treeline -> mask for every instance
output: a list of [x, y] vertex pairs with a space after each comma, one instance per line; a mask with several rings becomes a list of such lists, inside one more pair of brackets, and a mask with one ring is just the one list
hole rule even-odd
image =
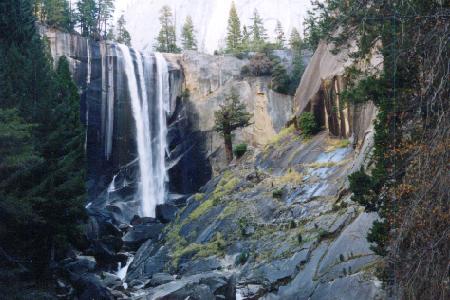
[[[268, 35], [262, 18], [255, 8], [250, 26], [243, 25], [241, 29], [241, 22], [234, 2], [232, 2], [228, 22], [225, 53], [232, 54], [240, 57], [252, 52], [257, 54], [252, 56], [249, 64], [243, 68], [242, 75], [265, 76], [272, 76], [272, 89], [280, 93], [289, 94], [293, 95], [299, 84], [305, 68], [303, 61], [303, 53], [306, 47], [297, 29], [292, 28], [289, 40], [286, 39], [284, 30], [280, 21], [278, 21], [275, 30], [275, 41], [271, 43], [268, 39]], [[275, 54], [274, 50], [285, 50], [290, 49], [292, 56], [292, 69], [290, 74], [279, 57]]]
[[[40, 279], [44, 279], [51, 262], [63, 257], [70, 242], [79, 240], [82, 225], [85, 218], [84, 202], [85, 198], [85, 153], [84, 148], [85, 130], [80, 121], [79, 94], [69, 72], [69, 61], [63, 56], [58, 62], [55, 71], [46, 41], [38, 35], [35, 25], [36, 4], [29, 0], [3, 0], [0, 5], [1, 9], [0, 22], [0, 45], [0, 257], [2, 261], [0, 267], [7, 266], [27, 270]], [[54, 17], [49, 11], [45, 11], [46, 17]], [[13, 272], [8, 270], [10, 278], [14, 278]]]
[[[372, 100], [379, 110], [375, 124], [374, 148], [372, 155], [373, 163], [370, 168], [357, 171], [349, 177], [352, 200], [364, 206], [366, 211], [379, 213], [380, 218], [373, 225], [367, 237], [375, 253], [384, 257], [383, 263], [378, 266], [378, 275], [394, 298], [407, 299], [448, 299], [450, 295], [448, 284], [450, 248], [450, 223], [449, 190], [450, 174], [447, 167], [450, 159], [449, 140], [450, 124], [449, 89], [449, 56], [450, 16], [448, 6], [443, 1], [397, 0], [387, 2], [379, 0], [328, 0], [316, 4], [308, 19], [308, 40], [314, 46], [322, 39], [336, 46], [335, 53], [346, 47], [353, 40], [359, 48], [350, 55], [359, 65], [366, 66], [365, 70], [350, 68], [346, 70], [347, 88], [341, 95], [344, 101], [358, 105]], [[374, 50], [380, 51], [384, 59], [381, 70], [367, 64]]]
[[125, 27], [126, 23], [123, 14], [119, 19], [115, 25], [113, 24], [114, 4], [114, 0], [79, 0], [73, 8], [71, 0], [33, 0], [33, 13], [38, 21], [49, 26], [54, 26], [61, 30], [69, 32], [79, 31], [82, 36], [92, 38], [96, 40], [102, 40], [106, 39], [130, 45], [131, 41], [131, 37]]

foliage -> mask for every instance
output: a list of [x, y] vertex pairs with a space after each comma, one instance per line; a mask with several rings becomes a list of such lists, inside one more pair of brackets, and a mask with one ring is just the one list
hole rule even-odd
[[266, 55], [261, 53], [257, 53], [250, 59], [249, 63], [242, 68], [241, 73], [242, 75], [259, 76], [265, 76], [270, 75], [272, 74], [273, 64], [269, 57]]
[[247, 150], [247, 144], [243, 143], [241, 144], [239, 144], [234, 147], [233, 151], [236, 157], [239, 158], [244, 155]]
[[184, 27], [183, 25], [181, 36], [182, 46], [184, 50], [197, 50], [197, 43], [195, 35], [194, 27], [192, 19], [190, 16], [187, 16], [185, 22]]
[[285, 35], [281, 22], [278, 20], [277, 19], [277, 24], [275, 30], [275, 36], [276, 42], [275, 42], [279, 50], [280, 49], [284, 49], [286, 40]]
[[117, 43], [124, 44], [130, 47], [131, 45], [131, 37], [125, 26], [126, 26], [126, 22], [123, 14], [117, 21], [116, 34], [115, 40]]
[[34, 10], [36, 18], [41, 22], [49, 25], [57, 27], [62, 30], [68, 31], [72, 31], [74, 27], [74, 18], [70, 9], [69, 0], [34, 0]]
[[45, 277], [50, 262], [61, 257], [69, 242], [75, 240], [79, 232], [79, 224], [85, 217], [83, 204], [85, 192], [84, 173], [84, 131], [79, 120], [79, 98], [78, 91], [70, 76], [67, 60], [62, 58], [55, 73], [44, 43], [37, 33], [32, 10], [32, 3], [28, 0], [9, 0], [2, 3], [2, 8], [10, 12], [0, 17], [0, 29], [10, 34], [0, 36], [0, 117], [2, 121], [0, 128], [0, 136], [2, 157], [0, 161], [0, 243], [5, 250], [32, 267], [40, 277]]
[[274, 59], [274, 64], [272, 74], [272, 89], [278, 93], [287, 94], [289, 93], [290, 78], [284, 66], [280, 60], [278, 59]]
[[262, 50], [265, 44], [267, 39], [267, 35], [263, 20], [260, 16], [256, 8], [255, 9], [253, 13], [253, 17], [251, 18], [252, 22], [252, 24], [249, 29], [250, 29], [251, 43], [251, 51], [257, 51], [257, 52]]
[[106, 37], [108, 30], [108, 26], [110, 21], [111, 21], [114, 9], [114, 0], [81, 0], [77, 2], [77, 7], [76, 20], [81, 30], [81, 34], [86, 37], [90, 37], [98, 40]]
[[250, 256], [250, 253], [248, 251], [244, 251], [240, 253], [240, 254], [236, 256], [235, 263], [236, 266], [245, 264], [248, 260]]
[[276, 199], [281, 199], [283, 197], [283, 193], [284, 195], [283, 189], [275, 189], [272, 193], [272, 197]]
[[298, 118], [298, 127], [305, 136], [310, 136], [318, 132], [319, 128], [319, 127], [316, 121], [314, 114], [310, 112], [303, 112]]
[[225, 100], [224, 104], [219, 105], [219, 110], [214, 113], [215, 117], [215, 131], [219, 132], [224, 136], [225, 148], [228, 162], [233, 159], [232, 146], [232, 139], [231, 135], [236, 129], [246, 127], [250, 125], [250, 120], [252, 117], [252, 115], [246, 111], [245, 105], [239, 101], [239, 96], [234, 89], [231, 94]]
[[446, 299], [449, 295], [447, 284], [450, 247], [448, 243], [450, 217], [448, 201], [448, 160], [450, 156], [448, 145], [449, 114], [448, 97], [449, 84], [448, 77], [448, 10], [442, 1], [397, 0], [389, 2], [383, 1], [329, 0], [315, 5], [314, 15], [308, 19], [306, 36], [308, 44], [314, 49], [320, 38], [334, 45], [333, 54], [347, 47], [350, 42], [355, 41], [358, 50], [350, 54], [357, 64], [366, 65], [376, 48], [383, 56], [383, 64], [376, 75], [370, 68], [362, 72], [348, 69], [349, 88], [343, 95], [348, 101], [359, 103], [370, 100], [374, 101], [379, 111], [375, 125], [373, 160], [375, 164], [369, 175], [359, 171], [350, 178], [354, 182], [351, 189], [368, 210], [375, 209], [381, 217], [380, 221], [375, 222], [367, 239], [374, 243], [373, 250], [387, 256], [384, 273], [390, 275], [388, 283], [394, 285], [393, 290], [398, 291], [397, 298], [414, 299]]
[[179, 53], [180, 51], [177, 45], [176, 30], [173, 17], [172, 11], [169, 6], [165, 5], [160, 9], [160, 15], [159, 19], [161, 24], [161, 28], [157, 38], [157, 42], [155, 48], [155, 50], [159, 52], [170, 53]]
[[241, 44], [242, 35], [241, 34], [241, 27], [240, 22], [234, 1], [233, 1], [230, 9], [228, 23], [226, 41], [226, 52], [229, 53], [235, 53], [239, 52]]

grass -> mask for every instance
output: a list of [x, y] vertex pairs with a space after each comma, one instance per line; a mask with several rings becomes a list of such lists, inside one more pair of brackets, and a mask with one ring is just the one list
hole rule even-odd
[[333, 139], [329, 138], [331, 139], [327, 139], [327, 145], [325, 151], [326, 152], [330, 152], [334, 151], [339, 148], [345, 148], [349, 146], [350, 145], [350, 141], [347, 139]]
[[269, 144], [277, 144], [284, 139], [295, 132], [296, 132], [296, 130], [294, 124], [291, 125], [291, 126], [284, 128], [276, 135], [269, 141]]
[[283, 176], [276, 178], [275, 182], [274, 183], [279, 186], [288, 184], [299, 185], [300, 185], [303, 179], [303, 175], [295, 170], [289, 169]]
[[337, 163], [332, 161], [327, 161], [329, 162], [318, 162], [310, 163], [306, 165], [307, 167], [316, 169], [319, 168], [328, 168], [333, 167], [337, 165]]

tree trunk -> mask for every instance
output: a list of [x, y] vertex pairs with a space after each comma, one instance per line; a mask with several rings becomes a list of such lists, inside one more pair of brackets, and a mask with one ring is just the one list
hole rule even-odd
[[224, 135], [224, 139], [225, 149], [227, 161], [229, 163], [233, 160], [232, 143], [232, 138], [231, 133], [225, 133]]

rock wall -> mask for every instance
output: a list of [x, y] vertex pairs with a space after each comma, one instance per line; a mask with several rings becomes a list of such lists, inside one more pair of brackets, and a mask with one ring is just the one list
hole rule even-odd
[[[376, 112], [375, 107], [371, 102], [360, 105], [355, 105], [346, 103], [341, 99], [340, 94], [346, 87], [345, 69], [355, 64], [348, 54], [356, 49], [354, 45], [342, 50], [336, 54], [331, 53], [333, 47], [321, 40], [318, 47], [304, 73], [300, 84], [294, 98], [294, 111], [296, 115], [300, 114], [305, 111], [313, 112], [319, 124], [328, 130], [333, 136], [344, 138], [353, 138], [355, 144], [361, 144], [366, 131], [374, 118]], [[378, 66], [382, 58], [379, 54], [374, 53], [367, 65], [356, 66], [360, 69], [366, 69], [370, 66]]]
[[242, 77], [240, 73], [241, 68], [248, 62], [245, 58], [241, 60], [231, 56], [214, 56], [192, 52], [187, 52], [180, 56], [174, 56], [172, 59], [178, 62], [181, 66], [185, 75], [183, 89], [189, 93], [189, 99], [186, 104], [194, 129], [207, 137], [208, 156], [214, 168], [218, 170], [225, 166], [223, 151], [223, 141], [221, 136], [213, 131], [214, 125], [214, 113], [233, 90], [238, 93], [240, 100], [247, 106], [247, 111], [253, 114], [252, 125], [242, 130], [235, 131], [234, 143], [244, 142], [256, 148], [261, 148], [283, 128], [292, 114], [292, 97], [274, 92], [269, 87], [271, 81], [270, 77]]

